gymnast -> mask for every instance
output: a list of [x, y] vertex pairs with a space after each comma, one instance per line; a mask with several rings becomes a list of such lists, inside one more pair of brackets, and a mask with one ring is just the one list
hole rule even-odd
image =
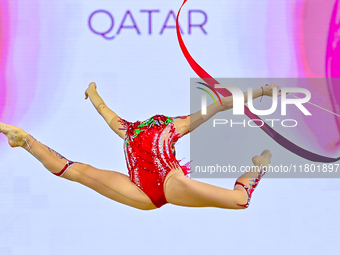
[[[142, 122], [138, 121], [133, 123], [124, 120], [108, 108], [98, 93], [96, 84], [92, 82], [85, 92], [86, 99], [89, 97], [93, 105], [115, 133], [124, 140], [124, 147], [129, 176], [118, 172], [98, 169], [86, 164], [70, 161], [60, 154], [41, 143], [20, 128], [0, 122], [0, 132], [7, 136], [9, 145], [13, 147], [22, 147], [37, 159], [53, 174], [84, 185], [113, 200], [132, 207], [144, 210], [156, 209], [167, 203], [181, 206], [196, 207], [214, 207], [230, 209], [243, 209], [248, 207], [253, 192], [269, 166], [272, 153], [268, 150], [263, 151], [261, 155], [252, 158], [254, 166], [251, 170], [238, 178], [233, 190], [222, 188], [187, 178], [188, 169], [187, 165], [181, 166], [175, 157], [175, 144], [179, 138], [192, 131], [219, 112], [233, 108], [233, 100], [231, 96], [222, 98], [222, 104], [213, 104], [207, 107], [207, 115], [202, 115], [200, 111], [189, 116], [169, 117], [162, 115], [156, 115]], [[253, 99], [263, 96], [272, 96], [275, 92], [281, 95], [279, 86], [272, 84], [253, 90]], [[248, 96], [244, 92], [244, 99], [246, 104]]]

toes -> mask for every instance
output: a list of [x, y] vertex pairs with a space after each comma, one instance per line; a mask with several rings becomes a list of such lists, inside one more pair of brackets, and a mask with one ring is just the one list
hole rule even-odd
[[264, 150], [261, 154], [261, 155], [270, 154], [271, 156], [271, 154], [270, 150]]
[[270, 151], [271, 150], [266, 150], [262, 152], [260, 156], [256, 156], [252, 158], [252, 160], [254, 164], [257, 163], [265, 162], [269, 161], [269, 163], [272, 155]]

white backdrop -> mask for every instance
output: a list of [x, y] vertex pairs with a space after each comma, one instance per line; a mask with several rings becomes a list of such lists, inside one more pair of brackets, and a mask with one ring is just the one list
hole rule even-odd
[[[170, 11], [177, 13], [182, 1], [117, 1], [99, 0], [95, 1], [63, 0], [55, 2], [37, 0], [32, 2], [14, 1], [8, 4], [8, 12], [12, 20], [7, 62], [7, 89], [2, 120], [21, 127], [40, 141], [72, 160], [90, 164], [98, 168], [115, 170], [127, 174], [122, 140], [113, 133], [88, 101], [84, 100], [84, 92], [90, 82], [96, 81], [99, 92], [108, 106], [128, 121], [143, 120], [158, 113], [170, 116], [186, 115], [190, 113], [190, 78], [196, 76], [187, 63], [178, 45], [175, 29], [168, 28], [159, 34]], [[140, 211], [112, 201], [83, 186], [51, 175], [37, 160], [22, 149], [11, 149], [2, 136], [0, 143], [0, 255], [35, 254], [225, 254], [337, 254], [339, 197], [339, 179], [264, 179], [255, 192], [249, 209], [239, 211], [210, 208], [187, 208], [168, 205], [154, 211]], [[183, 37], [191, 54], [213, 77], [299, 77], [296, 60], [295, 40], [292, 34], [295, 26], [292, 20], [294, 6], [303, 1], [211, 1], [196, 0], [188, 2], [183, 10], [180, 22], [184, 32]], [[114, 40], [107, 40], [91, 31], [88, 25], [89, 16], [96, 10], [107, 10], [114, 18], [115, 24], [108, 36], [115, 36]], [[250, 164], [250, 158], [271, 144], [273, 150], [273, 164], [281, 148], [264, 135], [264, 145], [256, 151], [230, 144], [230, 148], [244, 154], [244, 159]], [[206, 34], [198, 27], [192, 27], [192, 34], [188, 33], [188, 10], [201, 10], [207, 15]], [[110, 27], [108, 14], [100, 13], [93, 16], [92, 26], [100, 32]], [[176, 148], [178, 159], [190, 159], [189, 136], [181, 139]], [[128, 9], [138, 27], [140, 34], [133, 28], [124, 28], [117, 32]], [[236, 179], [201, 179], [206, 182], [231, 189]], [[152, 34], [148, 33], [148, 15], [140, 10], [160, 10], [152, 14]], [[205, 19], [201, 11], [192, 15], [194, 24], [199, 24]], [[268, 24], [277, 25], [277, 30], [269, 35]], [[175, 25], [174, 18], [170, 16], [167, 26]], [[123, 25], [133, 25], [130, 15]], [[267, 59], [276, 60], [274, 69]]]

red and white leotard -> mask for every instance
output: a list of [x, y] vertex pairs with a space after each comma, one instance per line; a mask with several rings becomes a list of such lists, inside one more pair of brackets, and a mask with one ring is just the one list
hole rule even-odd
[[[189, 171], [188, 164], [180, 166], [172, 151], [171, 147], [175, 144], [180, 137], [180, 135], [176, 132], [174, 124], [174, 118], [161, 115], [156, 115], [142, 122], [138, 121], [132, 123], [122, 119], [120, 121], [126, 133], [124, 141], [124, 148], [127, 165], [131, 181], [141, 189], [149, 197], [156, 207], [160, 207], [168, 202], [167, 201], [164, 192], [164, 182], [167, 175], [173, 168], [181, 167], [185, 175], [187, 175]], [[175, 117], [178, 118], [186, 118], [184, 117]]]

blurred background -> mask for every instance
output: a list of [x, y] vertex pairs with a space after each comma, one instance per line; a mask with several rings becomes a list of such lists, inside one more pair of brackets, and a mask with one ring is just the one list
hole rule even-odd
[[[123, 141], [110, 130], [83, 94], [91, 81], [97, 82], [98, 91], [108, 106], [123, 118], [130, 121], [144, 120], [156, 114], [172, 116], [186, 115], [195, 109], [190, 109], [190, 78], [197, 77], [186, 61], [178, 44], [175, 27], [175, 18], [182, 1], [127, 0], [123, 1], [109, 0], [84, 1], [76, 0], [45, 1], [0, 0], [0, 121], [21, 127], [37, 139], [71, 160], [90, 164], [98, 168], [114, 170], [127, 174], [123, 150]], [[0, 255], [35, 254], [216, 254], [337, 254], [337, 235], [340, 225], [337, 215], [340, 207], [337, 203], [340, 193], [339, 179], [329, 178], [268, 178], [263, 180], [257, 189], [248, 209], [239, 211], [210, 208], [187, 208], [168, 205], [154, 211], [140, 211], [112, 201], [81, 185], [53, 176], [33, 157], [21, 148], [11, 149], [2, 134], [0, 140]], [[339, 34], [340, 9], [338, 0], [233, 0], [215, 1], [189, 0], [181, 11], [180, 24], [183, 38], [191, 54], [204, 69], [214, 77], [237, 78], [340, 78], [340, 57]], [[328, 156], [339, 157], [339, 118], [315, 108], [309, 108], [313, 117], [299, 117], [299, 126], [286, 134], [292, 141], [309, 150]], [[311, 163], [301, 159], [277, 145], [260, 130], [253, 131], [263, 140], [260, 145], [237, 129], [226, 129], [226, 160], [244, 159], [246, 165], [251, 165], [251, 157], [269, 147], [273, 152], [272, 164], [279, 164], [283, 160], [290, 163]], [[311, 101], [339, 114], [340, 86], [336, 79], [330, 82], [325, 79], [323, 83], [303, 84], [312, 94]], [[190, 160], [190, 135], [178, 141], [176, 149], [178, 159]], [[233, 188], [235, 178], [208, 178], [199, 180], [227, 188]]]

